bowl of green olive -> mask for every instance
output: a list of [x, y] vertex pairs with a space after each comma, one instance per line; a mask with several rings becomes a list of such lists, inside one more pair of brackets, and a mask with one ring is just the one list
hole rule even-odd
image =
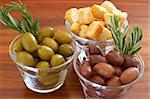
[[73, 42], [72, 38], [69, 33], [62, 31], [56, 31], [51, 27], [44, 27], [46, 28], [42, 28], [36, 37], [31, 33], [28, 32], [23, 34], [18, 35], [11, 43], [9, 47], [9, 53], [11, 58], [16, 65], [20, 72], [22, 76], [26, 86], [31, 90], [40, 93], [46, 93], [54, 91], [58, 89], [62, 86], [65, 81], [65, 80], [69, 66], [72, 64], [72, 61], [75, 55], [75, 46]]

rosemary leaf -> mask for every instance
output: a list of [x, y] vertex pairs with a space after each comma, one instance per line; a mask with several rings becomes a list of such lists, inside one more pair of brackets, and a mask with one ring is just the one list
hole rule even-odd
[[[122, 33], [120, 23], [120, 18], [118, 16], [114, 16], [112, 17], [111, 18], [111, 22], [108, 26], [111, 32], [112, 32], [112, 36], [114, 40], [115, 44], [115, 49], [116, 49], [122, 53], [122, 54], [127, 55], [133, 55], [138, 52], [141, 48], [140, 45], [142, 38], [142, 32], [141, 28], [137, 27], [134, 27], [134, 28], [131, 32], [129, 36], [129, 38], [127, 38], [127, 32], [129, 32], [128, 28], [130, 27], [128, 26], [126, 27]], [[130, 41], [127, 41], [128, 40]]]
[[[16, 3], [18, 2], [13, 2], [10, 4], [5, 4], [6, 8], [5, 10], [5, 8], [1, 6], [0, 9], [0, 19], [2, 22], [3, 23], [8, 27], [13, 29], [21, 33], [29, 32], [35, 35], [33, 36], [36, 36], [39, 31], [39, 24], [38, 19], [34, 20], [32, 16], [28, 10], [22, 2]], [[21, 18], [19, 19], [15, 19], [9, 12], [13, 11], [11, 10], [16, 10], [20, 12], [21, 14]]]
[[142, 47], [140, 47], [136, 48], [133, 52], [132, 50], [132, 54], [131, 52], [130, 55], [133, 55], [137, 53], [141, 48]]

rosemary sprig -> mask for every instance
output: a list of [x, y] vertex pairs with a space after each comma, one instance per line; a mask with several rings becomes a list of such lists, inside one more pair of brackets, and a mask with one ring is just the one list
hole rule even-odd
[[[133, 55], [137, 53], [141, 48], [140, 44], [142, 39], [142, 31], [140, 27], [133, 27], [135, 28], [131, 31], [133, 32], [130, 32], [128, 39], [127, 36], [127, 32], [129, 32], [128, 28], [130, 27], [128, 26], [126, 27], [122, 33], [120, 23], [120, 18], [117, 16], [112, 16], [111, 19], [111, 23], [108, 25], [110, 30], [111, 30], [112, 34], [115, 44], [115, 49], [121, 52], [122, 54], [127, 55]], [[130, 41], [127, 41], [128, 40]]]
[[[36, 36], [39, 31], [39, 22], [37, 18], [34, 20], [30, 13], [23, 3], [20, 1], [19, 3], [15, 2], [13, 2], [10, 4], [6, 4], [5, 7], [1, 6], [0, 9], [0, 21], [5, 25], [10, 28], [15, 30], [21, 33], [29, 32]], [[16, 10], [20, 12], [22, 13], [20, 14], [22, 14], [20, 19], [15, 19], [9, 12], [13, 11], [11, 10]]]

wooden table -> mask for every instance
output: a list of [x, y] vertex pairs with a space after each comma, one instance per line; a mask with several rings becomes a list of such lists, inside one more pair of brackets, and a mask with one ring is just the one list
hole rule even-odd
[[[31, 91], [27, 89], [27, 88], [24, 84], [22, 79], [15, 65], [10, 58], [8, 52], [8, 47], [10, 43], [13, 39], [18, 33], [9, 29], [7, 29], [1, 25], [0, 26], [0, 99], [84, 99], [84, 97], [81, 86], [77, 77], [73, 69], [70, 69], [66, 80], [64, 85], [58, 90], [52, 93], [46, 94], [39, 94]], [[150, 23], [149, 21], [150, 15], [148, 15], [148, 0], [116, 0], [112, 1], [117, 5], [117, 7], [123, 10], [128, 12], [129, 16], [128, 19], [131, 25], [140, 25], [143, 29], [143, 36], [144, 34], [142, 45], [142, 50], [138, 53], [143, 57], [145, 64], [145, 71], [143, 77], [139, 83], [134, 87], [133, 88], [130, 93], [127, 97], [126, 99], [150, 99], [150, 68], [149, 64], [150, 54], [149, 52], [150, 48], [150, 28], [149, 30]], [[23, 0], [30, 10], [32, 12], [33, 16], [39, 16], [41, 26], [48, 26], [48, 25], [56, 27], [58, 29], [66, 30], [64, 24], [64, 13], [68, 8], [73, 7], [80, 7], [89, 6], [95, 3], [99, 3], [103, 1], [101, 0], [69, 0]], [[12, 0], [0, 0], [0, 5], [10, 2]], [[15, 14], [16, 17], [19, 14]]]

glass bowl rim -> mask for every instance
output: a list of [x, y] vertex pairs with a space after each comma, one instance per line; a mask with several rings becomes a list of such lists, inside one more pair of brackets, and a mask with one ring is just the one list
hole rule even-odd
[[142, 58], [139, 54], [135, 54], [136, 58], [140, 61], [141, 67], [141, 71], [140, 69], [139, 74], [137, 78], [133, 81], [127, 84], [119, 86], [108, 86], [97, 84], [93, 82], [92, 82], [84, 77], [85, 76], [82, 76], [77, 68], [76, 61], [77, 63], [77, 59], [79, 55], [82, 51], [83, 51], [85, 50], [81, 50], [77, 52], [75, 57], [73, 61], [73, 67], [78, 77], [78, 78], [87, 83], [89, 84], [87, 85], [91, 85], [99, 89], [120, 89], [125, 88], [131, 86], [137, 82], [141, 79], [144, 72], [144, 62]]
[[[76, 54], [76, 49], [74, 53], [69, 60], [68, 60], [64, 63], [60, 65], [46, 69], [40, 69], [33, 67], [21, 64], [22, 63], [17, 62], [17, 59], [16, 61], [13, 54], [14, 54], [12, 51], [12, 46], [16, 41], [16, 40], [20, 38], [23, 34], [20, 34], [18, 35], [13, 39], [9, 45], [9, 54], [14, 63], [17, 64], [17, 65], [25, 70], [29, 70], [34, 72], [38, 72], [39, 70], [42, 71], [54, 71], [70, 63], [74, 58]], [[73, 44], [76, 44], [74, 42], [74, 41], [73, 39]], [[76, 45], [74, 45], [72, 45], [74, 46]]]

